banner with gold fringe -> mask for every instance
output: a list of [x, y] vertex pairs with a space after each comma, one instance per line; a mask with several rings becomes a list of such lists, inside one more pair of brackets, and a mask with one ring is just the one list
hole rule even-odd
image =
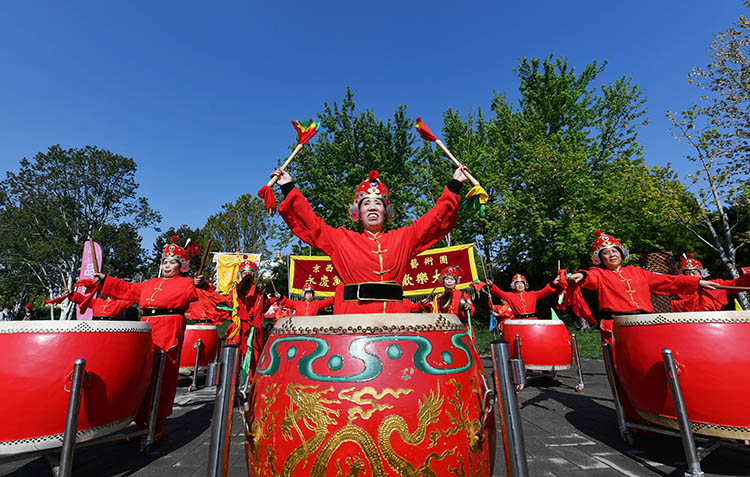
[[[473, 247], [474, 243], [433, 249], [422, 252], [410, 260], [405, 274], [400, 280], [405, 296], [428, 295], [434, 290], [436, 294], [444, 291], [442, 285], [435, 288], [439, 283], [440, 270], [447, 265], [460, 266], [465, 274], [456, 288], [461, 289], [468, 288], [471, 282], [478, 279]], [[289, 294], [301, 295], [306, 283], [310, 282], [317, 296], [334, 296], [335, 288], [342, 282], [328, 256], [292, 256], [290, 258], [289, 281]]]
[[262, 254], [256, 253], [238, 253], [215, 253], [213, 259], [216, 264], [216, 287], [218, 292], [227, 295], [231, 289], [233, 282], [237, 279], [237, 275], [240, 263], [245, 260], [245, 256], [258, 265]]

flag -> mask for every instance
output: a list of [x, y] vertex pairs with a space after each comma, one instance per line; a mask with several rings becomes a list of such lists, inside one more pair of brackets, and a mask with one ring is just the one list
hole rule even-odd
[[298, 140], [299, 144], [304, 144], [310, 140], [320, 129], [320, 122], [316, 122], [311, 119], [304, 121], [290, 121], [297, 132], [298, 136]]
[[556, 313], [553, 307], [550, 309], [551, 313], [551, 320], [554, 320], [561, 321], [557, 314]]
[[497, 321], [493, 313], [491, 312], [490, 311], [490, 316], [489, 331], [490, 331], [494, 330], [497, 326]]
[[488, 194], [481, 185], [476, 185], [471, 188], [465, 197], [466, 200], [461, 204], [461, 208], [476, 211], [483, 217], [485, 216], [485, 205], [488, 201], [489, 197]]

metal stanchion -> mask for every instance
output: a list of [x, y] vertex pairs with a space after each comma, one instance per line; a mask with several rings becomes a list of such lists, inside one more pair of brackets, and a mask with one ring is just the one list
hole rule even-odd
[[619, 432], [624, 441], [629, 445], [633, 445], [634, 441], [633, 436], [628, 427], [625, 421], [623, 406], [619, 393], [617, 385], [616, 371], [614, 365], [613, 353], [609, 343], [603, 341], [602, 349], [605, 367], [614, 401]]
[[513, 383], [509, 346], [506, 340], [496, 340], [491, 343], [492, 358], [494, 367], [494, 376], [502, 430], [506, 461], [507, 475], [514, 477], [528, 476], [528, 472], [522, 426], [517, 395]]
[[217, 387], [212, 424], [210, 441], [208, 471], [207, 476], [212, 477], [226, 476], [229, 448], [229, 442], [231, 434], [231, 424], [233, 415], [234, 397], [236, 392], [239, 349], [237, 345], [226, 345], [222, 349], [219, 383]]
[[216, 386], [218, 382], [218, 377], [220, 366], [220, 357], [221, 353], [217, 352], [215, 360], [207, 365], [205, 383], [206, 386]]
[[197, 390], [197, 377], [199, 365], [200, 353], [202, 346], [202, 339], [199, 337], [193, 347], [196, 351], [196, 355], [194, 365], [192, 380], [192, 384], [188, 388], [188, 392], [191, 392]]
[[522, 391], [526, 387], [528, 382], [526, 370], [521, 353], [522, 342], [519, 334], [515, 334], [515, 338], [513, 344], [516, 354], [516, 359], [511, 358], [511, 363], [516, 391]]
[[584, 389], [584, 382], [582, 372], [582, 368], [580, 360], [578, 347], [576, 338], [576, 334], [571, 334], [571, 346], [576, 365], [578, 383], [575, 388], [577, 392], [582, 392]]
[[671, 349], [662, 349], [662, 357], [667, 379], [668, 380], [676, 415], [678, 421], [682, 442], [688, 465], [688, 471], [684, 473], [686, 477], [699, 477], [705, 475], [702, 471], [690, 425], [678, 377], [675, 363]]
[[73, 455], [78, 423], [82, 393], [83, 381], [86, 373], [85, 368], [86, 363], [85, 359], [79, 358], [74, 362], [74, 369], [72, 373], [72, 380], [64, 433], [59, 468], [59, 477], [69, 477], [72, 473]]
[[166, 358], [166, 351], [160, 350], [154, 358], [154, 374], [151, 401], [149, 409], [148, 428], [148, 433], [140, 448], [140, 452], [147, 451], [154, 442], [156, 424], [158, 413], [158, 407], [160, 398], [164, 367]]

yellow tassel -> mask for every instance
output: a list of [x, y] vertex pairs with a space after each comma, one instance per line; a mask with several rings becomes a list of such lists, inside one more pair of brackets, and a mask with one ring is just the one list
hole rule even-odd
[[233, 331], [227, 336], [227, 339], [233, 338], [235, 336], [241, 331], [241, 327], [240, 318], [238, 313], [239, 307], [239, 302], [237, 296], [237, 288], [236, 290], [237, 283], [235, 283], [232, 303], [234, 310], [232, 313], [231, 320], [235, 327]]
[[481, 185], [476, 185], [471, 188], [465, 197], [467, 199], [468, 199], [474, 196], [479, 196], [479, 204], [486, 204], [489, 198], [488, 194]]

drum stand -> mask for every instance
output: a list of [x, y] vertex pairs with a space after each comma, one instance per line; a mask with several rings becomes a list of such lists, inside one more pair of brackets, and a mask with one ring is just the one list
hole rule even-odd
[[76, 444], [78, 421], [82, 397], [87, 375], [85, 368], [87, 360], [80, 358], [75, 360], [73, 370], [69, 376], [70, 386], [70, 394], [61, 448], [59, 452], [55, 449], [47, 449], [28, 452], [0, 459], [1, 462], [10, 462], [16, 460], [39, 456], [44, 456], [49, 463], [53, 474], [57, 477], [68, 477], [72, 475], [72, 467], [75, 448], [86, 447], [102, 443], [145, 436], [145, 440], [141, 445], [140, 451], [148, 450], [153, 443], [155, 432], [157, 413], [165, 356], [165, 351], [161, 350], [154, 358], [152, 377], [152, 391], [149, 396], [150, 400], [148, 428], [129, 432], [119, 432]]
[[[630, 446], [634, 445], [634, 439], [630, 429], [636, 429], [679, 437], [682, 442], [688, 469], [684, 475], [688, 477], [700, 477], [704, 475], [700, 465], [700, 461], [721, 446], [730, 446], [747, 451], [748, 449], [738, 446], [731, 440], [699, 436], [694, 439], [680, 384], [677, 369], [672, 351], [666, 348], [662, 350], [662, 359], [675, 410], [679, 432], [663, 427], [651, 424], [644, 424], [629, 421], [625, 418], [621, 396], [618, 387], [617, 373], [610, 344], [605, 342], [602, 346], [605, 367], [614, 401], [619, 431], [622, 438]], [[695, 442], [696, 438], [706, 445], [703, 447], [696, 447]]]
[[[519, 334], [516, 334], [513, 342], [515, 353], [518, 359], [512, 361], [514, 373], [516, 380], [518, 392], [523, 390], [527, 384], [526, 373], [530, 373], [537, 374], [541, 376], [547, 376], [551, 375], [554, 378], [558, 377], [573, 378], [572, 376], [558, 375], [554, 367], [549, 371], [527, 371], [523, 363], [521, 351], [522, 347], [522, 341]], [[574, 389], [578, 392], [583, 392], [585, 384], [583, 379], [582, 370], [577, 342], [575, 334], [570, 334], [571, 361], [575, 362], [577, 383]]]
[[192, 384], [188, 388], [188, 392], [194, 391], [198, 389], [197, 381], [197, 377], [199, 365], [200, 353], [203, 346], [201, 338], [198, 338], [193, 347], [196, 351], [196, 356], [192, 376]]
[[221, 362], [212, 421], [210, 437], [209, 458], [207, 476], [212, 477], [225, 476], [228, 469], [228, 461], [235, 396], [237, 392], [237, 378], [239, 366], [239, 349], [237, 345], [225, 345], [221, 351]]

